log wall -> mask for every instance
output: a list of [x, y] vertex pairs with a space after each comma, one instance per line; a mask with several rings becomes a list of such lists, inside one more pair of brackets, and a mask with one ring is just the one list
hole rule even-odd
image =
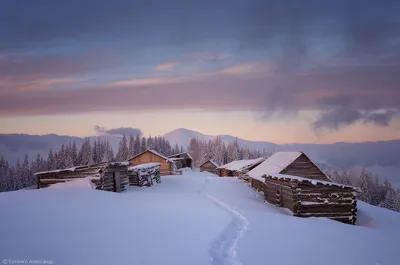
[[156, 162], [161, 164], [160, 169], [160, 174], [163, 175], [171, 175], [175, 174], [172, 163], [167, 161], [163, 158], [149, 151], [147, 151], [137, 156], [130, 160], [129, 160], [133, 166], [142, 165], [140, 164], [154, 163]]
[[292, 211], [293, 215], [299, 217], [324, 217], [350, 224], [355, 224], [357, 217], [357, 204], [356, 191], [352, 187], [328, 185], [320, 183], [314, 184], [310, 181], [303, 181], [274, 178], [269, 176], [265, 178], [265, 183], [257, 179], [250, 179], [251, 186], [258, 191], [264, 193], [265, 201], [273, 205], [280, 207], [284, 207]]
[[351, 188], [321, 185], [313, 185], [308, 182], [299, 182], [295, 190], [294, 199], [295, 197], [294, 215], [301, 217], [327, 217], [331, 219], [351, 224], [355, 224], [357, 217], [357, 200], [355, 191]]
[[217, 167], [215, 165], [208, 161], [209, 162], [207, 162], [200, 166], [200, 170], [201, 172], [206, 171], [214, 174], [218, 174]]
[[140, 186], [138, 187], [147, 186], [151, 186], [155, 183], [153, 182], [160, 183], [161, 183], [160, 172], [160, 167], [158, 166], [154, 166], [150, 168], [143, 168], [135, 170], [130, 170], [128, 171], [129, 181], [130, 186]]

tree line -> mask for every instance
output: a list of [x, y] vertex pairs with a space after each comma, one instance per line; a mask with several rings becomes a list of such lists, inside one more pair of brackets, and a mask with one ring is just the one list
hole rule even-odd
[[43, 157], [38, 153], [35, 158], [29, 161], [27, 153], [21, 163], [18, 159], [15, 165], [11, 165], [5, 160], [3, 156], [0, 156], [0, 192], [16, 190], [26, 188], [36, 184], [36, 179], [34, 174], [38, 172], [69, 168], [75, 166], [95, 164], [103, 162], [124, 161], [148, 149], [152, 149], [166, 156], [185, 151], [183, 148], [176, 145], [172, 147], [169, 142], [163, 137], [143, 137], [131, 135], [129, 136], [123, 135], [120, 141], [116, 156], [108, 140], [102, 140], [98, 138], [91, 142], [89, 138], [85, 139], [79, 149], [74, 141], [66, 145], [61, 145], [60, 150], [49, 150], [47, 157]]
[[335, 170], [328, 169], [326, 173], [330, 179], [334, 182], [351, 186], [358, 187], [359, 193], [358, 191], [357, 199], [373, 205], [400, 212], [400, 188], [395, 189], [387, 178], [383, 183], [380, 180], [378, 175], [374, 175], [370, 172], [368, 172], [363, 168], [359, 174], [354, 169], [348, 170], [344, 170], [341, 172], [335, 169]]
[[195, 167], [199, 167], [202, 163], [208, 160], [212, 160], [214, 162], [219, 165], [223, 165], [231, 162], [236, 160], [249, 159], [253, 159], [268, 155], [265, 151], [261, 153], [260, 151], [256, 150], [251, 150], [246, 147], [240, 147], [237, 140], [230, 142], [226, 145], [219, 136], [212, 140], [204, 141], [194, 138], [191, 139], [188, 147], [188, 151], [192, 158], [194, 163]]

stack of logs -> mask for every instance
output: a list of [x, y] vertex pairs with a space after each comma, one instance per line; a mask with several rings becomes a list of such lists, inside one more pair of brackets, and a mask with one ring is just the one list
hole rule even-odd
[[159, 183], [161, 183], [160, 172], [160, 163], [150, 163], [146, 164], [142, 164], [137, 166], [131, 167], [128, 169], [128, 173], [130, 186], [140, 186], [138, 187], [147, 186], [152, 186], [154, 182]]
[[285, 207], [292, 211], [294, 216], [303, 217], [324, 217], [350, 224], [355, 224], [357, 217], [357, 208], [356, 189], [352, 187], [328, 182], [295, 178], [286, 177], [288, 178], [269, 176], [264, 175], [265, 183], [255, 178], [251, 179], [251, 186], [257, 190], [264, 193], [265, 201], [279, 207]]
[[116, 166], [114, 162], [113, 164], [115, 165], [106, 167], [103, 173], [101, 184], [101, 189], [107, 191], [121, 192], [127, 190], [129, 186], [129, 178], [127, 172], [127, 167], [122, 167]]

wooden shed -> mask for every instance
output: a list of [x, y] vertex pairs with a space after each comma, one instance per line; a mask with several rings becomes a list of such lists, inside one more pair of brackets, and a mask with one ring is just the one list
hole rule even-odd
[[174, 161], [163, 155], [154, 150], [149, 149], [133, 157], [128, 160], [131, 164], [131, 166], [135, 166], [143, 164], [152, 163], [160, 163], [160, 175], [174, 175], [178, 173], [176, 166], [174, 162]]
[[273, 155], [262, 163], [257, 167], [247, 173], [250, 178], [251, 184], [253, 188], [264, 193], [265, 201], [274, 205], [287, 208], [292, 211], [294, 216], [303, 217], [325, 217], [351, 224], [355, 224], [357, 217], [357, 208], [356, 189], [350, 186], [333, 183], [303, 152], [278, 152]]
[[218, 176], [223, 177], [234, 177], [232, 176], [240, 177], [244, 175], [249, 171], [256, 167], [260, 164], [266, 159], [262, 157], [259, 157], [261, 158], [246, 160], [240, 160], [234, 161], [219, 167], [217, 169]]
[[201, 172], [206, 171], [211, 173], [216, 174], [218, 173], [218, 169], [217, 171], [218, 165], [216, 163], [211, 160], [208, 160], [206, 161], [202, 164], [200, 166], [200, 170]]
[[78, 179], [87, 178], [95, 185], [97, 189], [108, 191], [118, 192], [125, 191], [129, 186], [129, 180], [127, 174], [127, 170], [128, 162], [113, 162], [111, 163], [103, 163], [85, 166], [79, 166], [71, 168], [36, 173], [37, 181], [37, 189], [45, 188], [53, 184], [66, 182]]
[[175, 159], [179, 160], [180, 163], [182, 168], [192, 168], [193, 162], [193, 160], [189, 153], [185, 152], [184, 153], [180, 153], [169, 156], [168, 158]]

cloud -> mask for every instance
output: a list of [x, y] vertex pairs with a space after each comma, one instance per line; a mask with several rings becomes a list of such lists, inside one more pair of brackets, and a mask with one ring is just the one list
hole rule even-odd
[[124, 127], [119, 128], [107, 129], [103, 127], [97, 125], [93, 127], [95, 128], [94, 129], [98, 134], [105, 135], [132, 135], [136, 136], [137, 135], [141, 136], [142, 135], [142, 131], [138, 128]]
[[[2, 38], [0, 45], [0, 116], [29, 115], [124, 110], [146, 111], [172, 109], [252, 110], [264, 113], [281, 112], [293, 113], [303, 110], [313, 110], [321, 113], [321, 117], [315, 121], [314, 127], [337, 129], [359, 122], [388, 126], [400, 108], [400, 59], [400, 24], [398, 17], [400, 2], [395, 0], [373, 1], [348, 0], [326, 1], [305, 0], [301, 1], [282, 0], [220, 1], [153, 0], [141, 1], [118, 0], [113, 2], [72, 0], [67, 3], [47, 2], [40, 6], [33, 4], [26, 9], [26, 5], [16, 1], [7, 1], [0, 10], [0, 31]], [[90, 76], [97, 81], [90, 84], [58, 83], [57, 80], [80, 79], [80, 75]], [[177, 64], [198, 63], [185, 74], [173, 72]], [[67, 85], [74, 86], [74, 90], [54, 92], [54, 88]], [[132, 70], [139, 76], [132, 79]], [[108, 77], [107, 83], [98, 80]], [[118, 40], [118, 49], [113, 48]]]
[[175, 70], [173, 69], [180, 63], [178, 62], [168, 62], [161, 64], [155, 67], [156, 71], [162, 71], [160, 72], [169, 71]]
[[399, 111], [395, 110], [387, 110], [379, 112], [368, 112], [352, 109], [341, 108], [331, 110], [324, 113], [313, 123], [314, 130], [317, 130], [325, 128], [333, 130], [338, 130], [349, 125], [357, 123], [357, 122], [370, 123], [380, 126], [388, 126], [390, 122], [394, 117], [394, 116], [399, 114]]

